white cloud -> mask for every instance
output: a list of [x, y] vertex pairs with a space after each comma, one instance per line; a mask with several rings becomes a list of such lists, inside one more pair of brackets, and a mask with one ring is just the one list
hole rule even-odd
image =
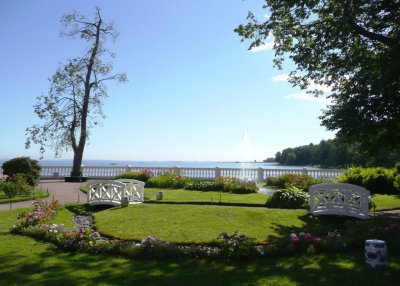
[[299, 100], [313, 102], [325, 105], [331, 105], [332, 103], [332, 102], [329, 98], [323, 97], [316, 97], [310, 94], [308, 94], [305, 92], [301, 92], [299, 93], [291, 94], [285, 97], [285, 98], [290, 100], [294, 99]]
[[273, 49], [274, 43], [272, 40], [271, 42], [267, 42], [259, 46], [255, 47], [254, 47], [249, 51], [253, 53], [265, 51]]
[[272, 77], [272, 81], [277, 82], [283, 82], [288, 80], [289, 75], [287, 74], [280, 74]]
[[315, 89], [323, 91], [325, 93], [329, 93], [331, 92], [331, 88], [329, 87], [330, 86], [317, 84], [313, 82], [309, 84], [309, 88], [307, 89], [312, 90], [314, 90]]
[[253, 53], [260, 52], [270, 50], [272, 50], [274, 46], [274, 40], [272, 36], [271, 35], [267, 37], [266, 42], [260, 45], [260, 46], [254, 47], [249, 51]]

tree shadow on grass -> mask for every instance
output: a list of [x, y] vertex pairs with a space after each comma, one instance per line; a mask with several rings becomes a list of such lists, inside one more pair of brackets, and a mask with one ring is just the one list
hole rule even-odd
[[97, 212], [109, 209], [114, 207], [116, 206], [106, 205], [96, 205], [92, 206], [87, 204], [68, 204], [70, 205], [65, 205], [65, 208], [71, 212], [75, 214], [80, 214], [90, 212]]
[[273, 223], [272, 227], [279, 236], [268, 236], [266, 240], [273, 240], [284, 237], [289, 237], [293, 233], [297, 234], [297, 235], [301, 232], [307, 233], [308, 232], [318, 236], [322, 235], [325, 236], [329, 232], [336, 230], [343, 231], [345, 223], [350, 220], [358, 220], [350, 217], [340, 216], [314, 216], [309, 213], [307, 213], [298, 217], [303, 223], [302, 227], [297, 227], [280, 224], [279, 222]]
[[330, 254], [322, 255], [256, 259], [247, 261], [197, 260], [186, 259], [157, 261], [153, 260], [139, 260], [108, 255], [64, 252], [51, 245], [38, 242], [35, 256], [31, 259], [27, 260], [24, 255], [25, 250], [17, 249], [14, 253], [0, 254], [2, 265], [0, 269], [0, 285], [7, 285], [141, 285], [320, 285], [324, 286], [333, 285], [398, 285], [397, 277], [400, 270], [399, 255], [393, 258], [391, 267], [384, 269], [370, 269], [365, 265], [363, 253]]

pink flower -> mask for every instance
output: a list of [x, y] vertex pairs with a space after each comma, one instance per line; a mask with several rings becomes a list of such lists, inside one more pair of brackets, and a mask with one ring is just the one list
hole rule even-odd
[[313, 240], [317, 243], [320, 243], [321, 242], [321, 238], [319, 237], [317, 237]]
[[290, 241], [294, 243], [297, 243], [300, 239], [296, 234], [292, 233], [290, 236]]
[[309, 241], [310, 240], [312, 239], [312, 234], [311, 233], [307, 233], [304, 235], [304, 239]]

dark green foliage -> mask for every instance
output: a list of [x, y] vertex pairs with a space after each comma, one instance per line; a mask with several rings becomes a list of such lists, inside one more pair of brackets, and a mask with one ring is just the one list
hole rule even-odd
[[8, 176], [12, 177], [17, 174], [23, 174], [26, 181], [30, 186], [35, 186], [38, 184], [40, 176], [41, 168], [37, 160], [33, 160], [28, 157], [18, 157], [7, 161], [3, 163], [3, 173]]
[[356, 144], [348, 145], [336, 139], [334, 140], [323, 140], [317, 144], [311, 144], [292, 148], [288, 148], [276, 153], [275, 158], [276, 162], [282, 165], [291, 165], [295, 166], [314, 165], [325, 167], [344, 167], [353, 165], [362, 166], [393, 166], [400, 158], [400, 152], [388, 152], [384, 150], [380, 150], [371, 155], [369, 155]]
[[278, 186], [279, 182], [278, 183], [278, 178], [272, 177], [268, 177], [266, 181], [266, 185], [269, 186]]
[[150, 170], [146, 169], [141, 171], [135, 172], [127, 172], [122, 174], [115, 177], [115, 179], [131, 179], [138, 180], [144, 182], [146, 182], [154, 175]]
[[309, 208], [310, 204], [310, 195], [307, 193], [295, 187], [290, 187], [286, 189], [279, 190], [273, 193], [272, 197], [267, 201], [266, 206], [272, 208], [294, 209]]
[[400, 181], [400, 178], [398, 178], [397, 169], [373, 168], [363, 168], [359, 167], [357, 168], [351, 168], [346, 171], [339, 179], [340, 182], [353, 184], [361, 186], [369, 190], [373, 194], [391, 194], [396, 193], [396, 186], [398, 186], [398, 181]]

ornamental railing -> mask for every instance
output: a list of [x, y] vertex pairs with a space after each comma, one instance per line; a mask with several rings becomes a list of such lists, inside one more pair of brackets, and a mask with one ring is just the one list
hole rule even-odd
[[[219, 168], [221, 167], [209, 168], [179, 167], [160, 167], [110, 166], [83, 166], [81, 170], [83, 175], [84, 176], [90, 179], [114, 179], [116, 176], [126, 172], [136, 172], [148, 169], [157, 177], [166, 173], [172, 173], [190, 178], [202, 180], [213, 180], [222, 177], [232, 177], [248, 179], [260, 182], [266, 181], [270, 177], [276, 178], [283, 174], [289, 173], [301, 175], [309, 175], [312, 177], [320, 179], [330, 179], [335, 178], [343, 174], [344, 170], [342, 169], [309, 169], [305, 168], [299, 169], [267, 169], [261, 168], [251, 169], [229, 168]], [[41, 179], [61, 179], [70, 175], [72, 168], [64, 166], [42, 166]], [[2, 172], [1, 167], [0, 169], [0, 175]]]

